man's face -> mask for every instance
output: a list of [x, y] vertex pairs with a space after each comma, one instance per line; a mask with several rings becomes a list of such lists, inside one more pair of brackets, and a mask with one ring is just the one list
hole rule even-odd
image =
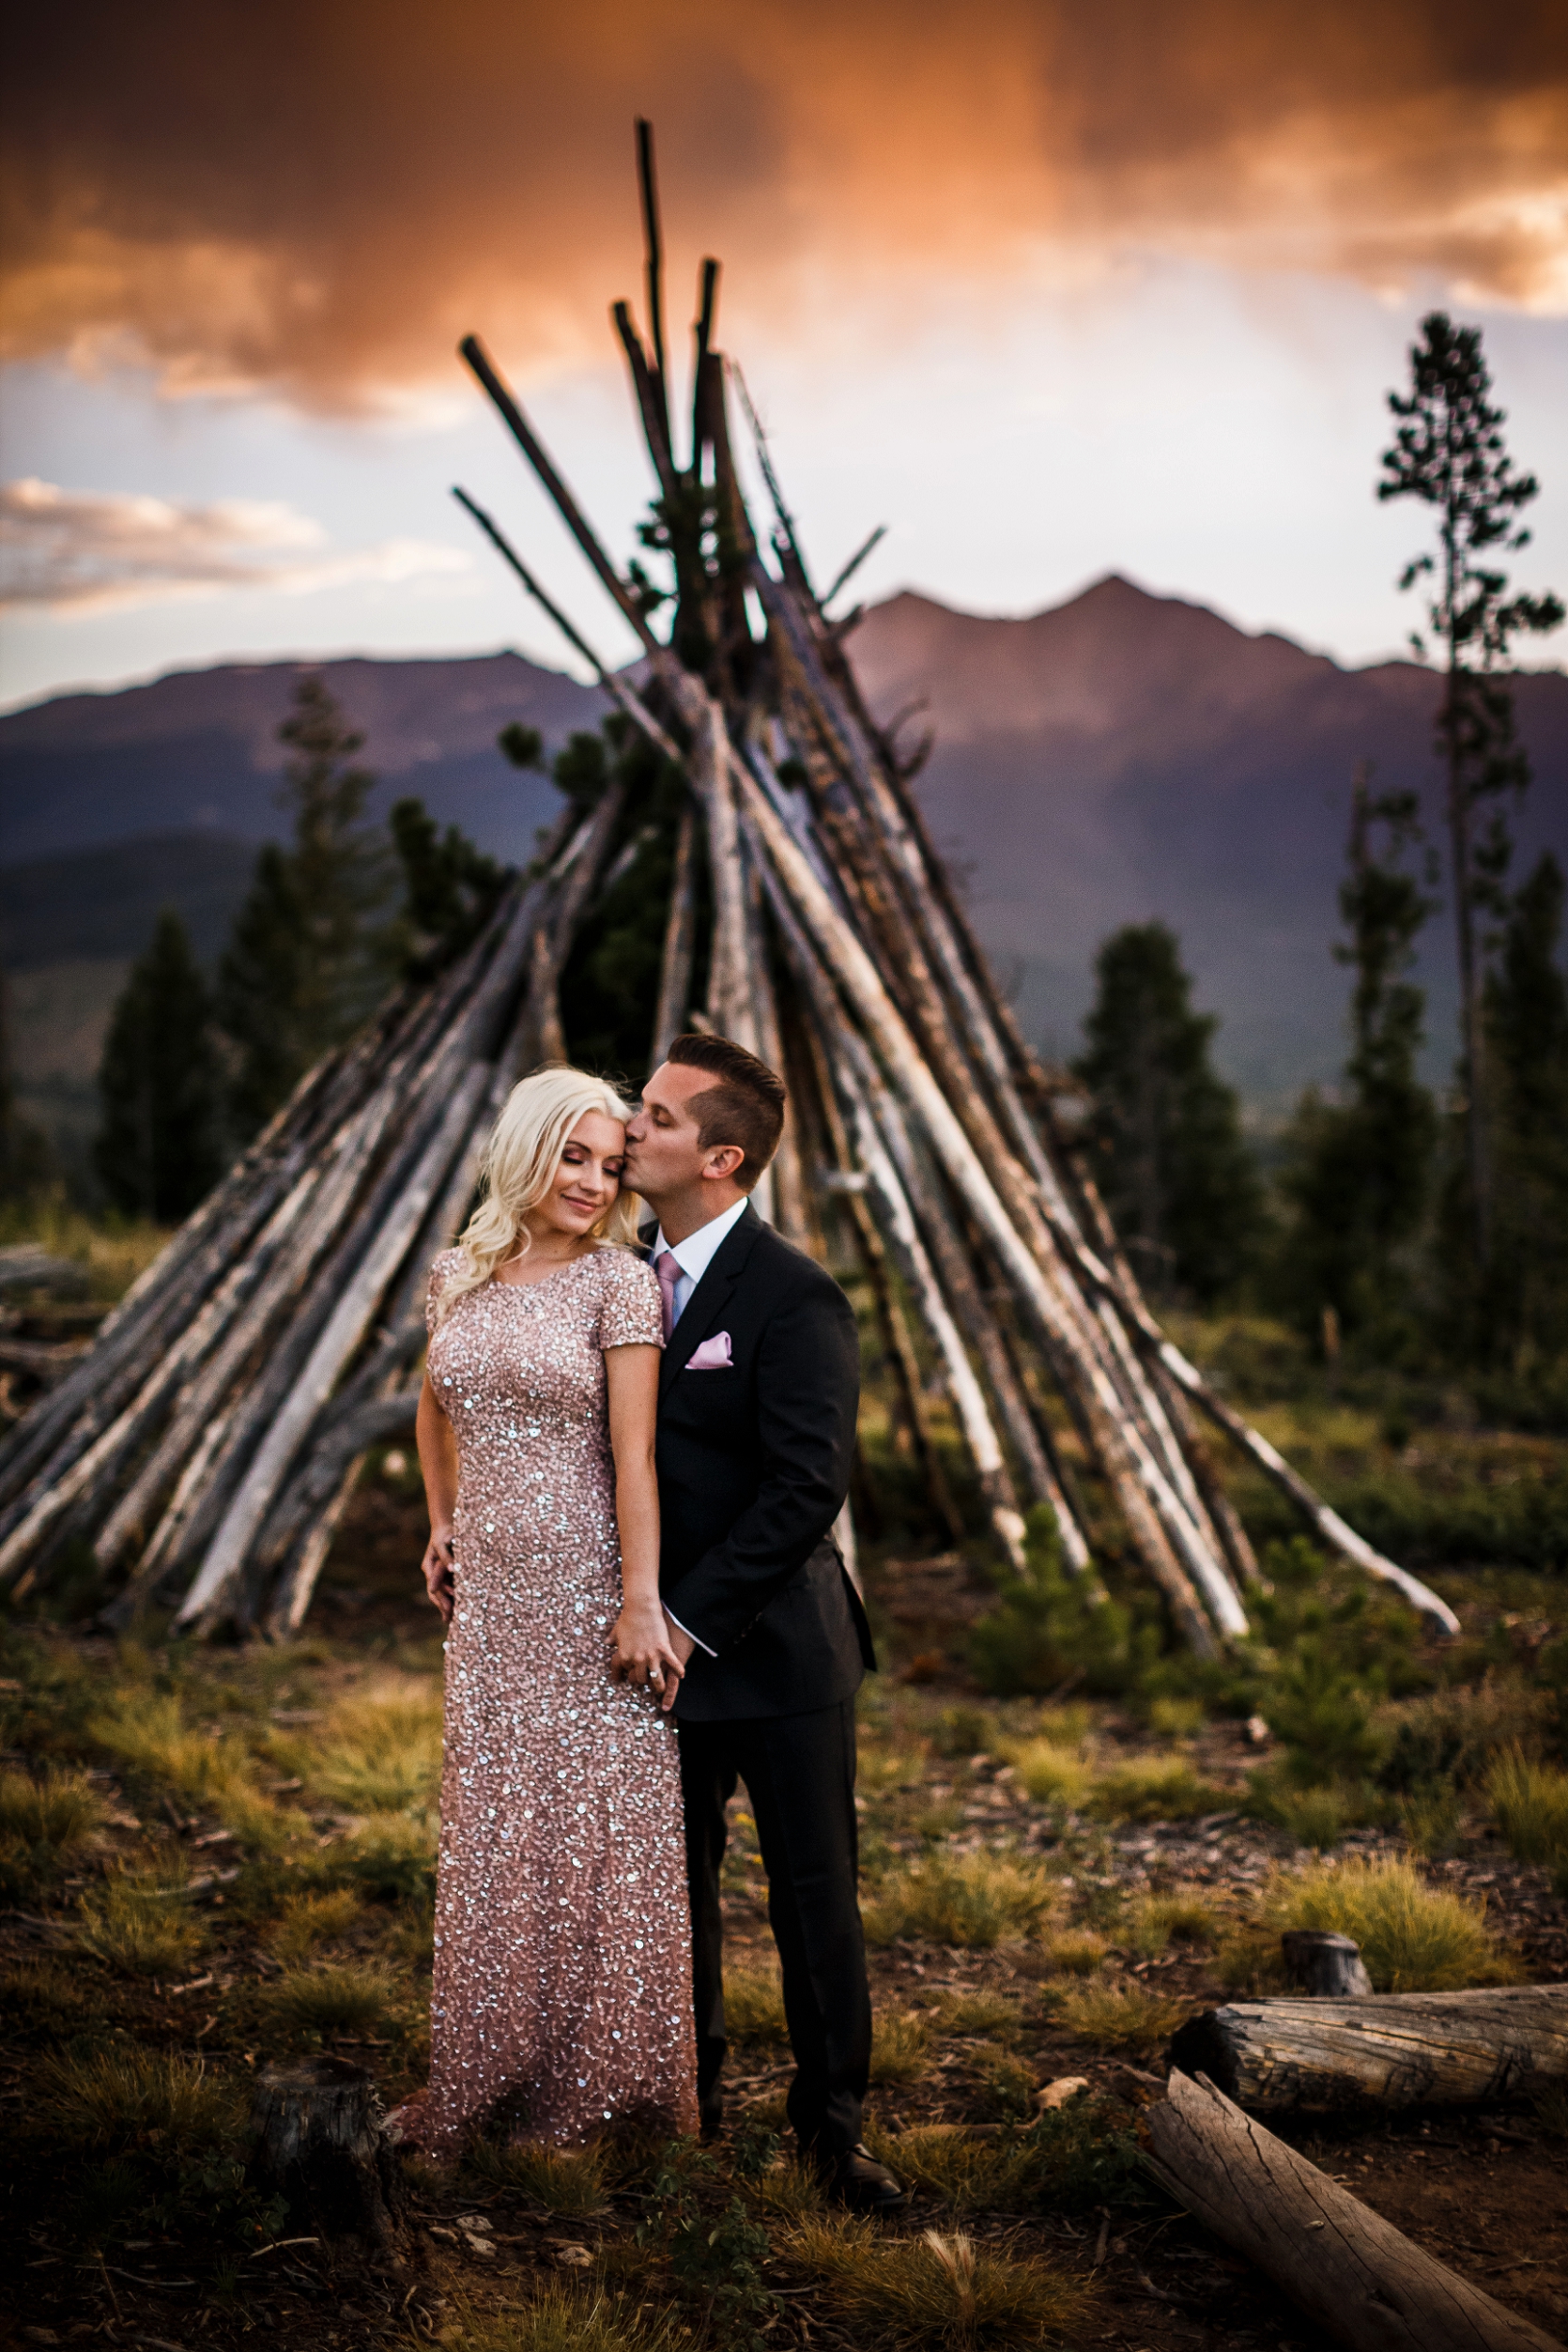
[[699, 1185], [705, 1176], [720, 1172], [724, 1161], [739, 1160], [739, 1153], [720, 1145], [703, 1146], [699, 1140], [699, 1119], [693, 1109], [696, 1099], [715, 1086], [712, 1074], [688, 1067], [665, 1063], [655, 1070], [643, 1088], [641, 1107], [625, 1130], [625, 1181], [653, 1204]]

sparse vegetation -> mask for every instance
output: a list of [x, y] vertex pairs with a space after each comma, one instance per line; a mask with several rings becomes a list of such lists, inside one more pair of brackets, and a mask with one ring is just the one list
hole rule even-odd
[[386, 1970], [371, 1963], [349, 1963], [293, 1969], [266, 1990], [265, 1999], [275, 2016], [291, 2033], [306, 2037], [353, 2033], [384, 2025], [399, 1998], [399, 1990]]
[[1073, 1986], [1063, 1993], [1056, 2007], [1059, 2021], [1070, 2033], [1103, 2048], [1132, 2051], [1152, 2051], [1166, 2041], [1190, 2011], [1190, 2004], [1150, 1991], [1135, 1981]]
[[724, 1990], [726, 2030], [737, 2039], [783, 2041], [787, 2029], [781, 1983], [776, 1969], [736, 1966], [726, 1972]]
[[203, 1950], [208, 1937], [205, 1923], [190, 1911], [182, 1895], [180, 1876], [130, 1870], [118, 1872], [81, 1902], [75, 1933], [81, 1947], [118, 1971], [154, 1976], [186, 1969]]
[[37, 1777], [13, 1769], [0, 1773], [0, 1892], [9, 1898], [25, 1897], [54, 1883], [75, 1860], [91, 1849], [106, 1815], [102, 1797], [82, 1772], [48, 1767]]
[[929, 2060], [931, 2037], [930, 2026], [914, 2015], [883, 2014], [874, 2021], [869, 2079], [874, 2083], [897, 2083], [915, 2079]]
[[1267, 1953], [1277, 1954], [1278, 1937], [1288, 1929], [1327, 1929], [1351, 1936], [1359, 1945], [1376, 1991], [1442, 1991], [1507, 1979], [1514, 1972], [1490, 1933], [1482, 1902], [1428, 1883], [1409, 1861], [1320, 1863], [1299, 1874], [1279, 1874], [1261, 1896], [1251, 1940]]
[[237, 2134], [243, 2114], [229, 2086], [209, 2077], [201, 2063], [128, 2044], [85, 2055], [64, 2052], [44, 2061], [41, 2083], [50, 2103], [54, 2130], [63, 2145], [75, 2149], [124, 2147], [155, 2136], [182, 2152], [224, 2144]]
[[1508, 1751], [1497, 1761], [1487, 1780], [1487, 1792], [1496, 1819], [1512, 1853], [1520, 1860], [1554, 1864], [1568, 1860], [1568, 1771], [1530, 1761], [1517, 1747]]
[[544, 2210], [562, 2216], [579, 2217], [600, 2212], [607, 2202], [607, 2158], [603, 2149], [564, 2150], [531, 2143], [507, 2144], [484, 2138], [475, 2143], [468, 2159], [470, 2169], [485, 2183], [516, 2191]]
[[991, 1946], [1005, 1937], [1032, 1934], [1051, 1909], [1055, 1896], [1042, 1868], [1021, 1858], [983, 1852], [960, 1855], [936, 1855], [887, 1874], [865, 1907], [866, 1934], [870, 1944], [886, 1945], [902, 1936], [918, 1935], [938, 1943], [972, 1947]]
[[889, 2241], [860, 2219], [837, 2217], [802, 2222], [788, 2240], [791, 2257], [822, 2280], [830, 2306], [853, 2329], [860, 2343], [896, 2347], [939, 2345], [982, 2352], [982, 2347], [1035, 2344], [1081, 2326], [1091, 2308], [1091, 2297], [1080, 2281], [1036, 2259], [1020, 2260], [978, 2247], [962, 2233], [948, 2237], [930, 2230], [913, 2241]]

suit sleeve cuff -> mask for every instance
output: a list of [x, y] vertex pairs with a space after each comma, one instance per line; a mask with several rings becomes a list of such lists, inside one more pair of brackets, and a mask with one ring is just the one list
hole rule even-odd
[[684, 1634], [705, 1654], [711, 1657], [716, 1657], [716, 1653], [698, 1637], [665, 1606], [665, 1613], [669, 1623]]

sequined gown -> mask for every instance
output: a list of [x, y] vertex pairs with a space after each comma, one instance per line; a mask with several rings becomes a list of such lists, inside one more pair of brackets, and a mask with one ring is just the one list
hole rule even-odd
[[[434, 2155], [453, 2155], [476, 2125], [497, 2122], [513, 2137], [576, 2146], [623, 2117], [696, 2129], [690, 1940], [677, 1737], [650, 1695], [610, 1678], [612, 1629], [622, 1598], [604, 1349], [660, 1340], [660, 1295], [651, 1269], [625, 1251], [604, 1248], [532, 1285], [491, 1284], [461, 1297], [433, 1332], [427, 1366], [456, 1436], [460, 1470], [454, 1523], [455, 1604], [446, 1644], [444, 1745], [433, 1986], [431, 2080], [420, 2137]], [[449, 1251], [432, 1266], [429, 1319], [459, 1256]]]

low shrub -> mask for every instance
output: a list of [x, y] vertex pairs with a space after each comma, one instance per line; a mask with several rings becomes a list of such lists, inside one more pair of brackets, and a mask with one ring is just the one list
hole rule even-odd
[[1043, 1739], [1035, 1739], [1008, 1751], [1020, 1783], [1033, 1801], [1076, 1809], [1084, 1804], [1092, 1784], [1093, 1773], [1086, 1760], [1072, 1749]]
[[1008, 1935], [1027, 1935], [1036, 1929], [1055, 1900], [1053, 1884], [1040, 1866], [1010, 1856], [981, 1852], [963, 1855], [936, 1854], [886, 1875], [865, 1908], [865, 1932], [869, 1943], [884, 1946], [902, 1936], [916, 1936], [959, 1947], [989, 1947]]
[[107, 1813], [103, 1799], [84, 1773], [50, 1766], [36, 1778], [23, 1771], [0, 1771], [0, 1893], [11, 1899], [32, 1898], [53, 1885], [71, 1864], [93, 1850]]
[[488, 2184], [515, 2191], [547, 2212], [578, 2218], [601, 2211], [607, 2201], [607, 2160], [604, 2151], [596, 2146], [579, 2150], [565, 2150], [531, 2143], [507, 2144], [482, 2139], [471, 2146], [467, 2160], [469, 2169]]
[[1018, 2034], [1022, 2022], [1018, 2003], [1007, 1995], [981, 1987], [971, 1991], [944, 1992], [933, 2014], [940, 2031], [956, 2036], [986, 2036], [1008, 2040]]
[[1530, 1759], [1539, 1757], [1555, 1712], [1552, 1693], [1489, 1673], [1479, 1684], [1441, 1689], [1396, 1703], [1385, 1716], [1388, 1748], [1377, 1776], [1381, 1786], [1404, 1792], [1443, 1784], [1481, 1788], [1499, 1756], [1515, 1751]]
[[1132, 1615], [1089, 1577], [1073, 1577], [1065, 1567], [1055, 1521], [1048, 1507], [1038, 1506], [1029, 1514], [1025, 1573], [999, 1580], [997, 1607], [976, 1622], [970, 1637], [970, 1664], [982, 1687], [1001, 1697], [1052, 1691], [1076, 1673], [1093, 1693], [1120, 1693], [1141, 1665], [1150, 1663], [1160, 1649], [1160, 1628], [1151, 1622], [1135, 1625]]
[[1212, 1901], [1198, 1889], [1175, 1889], [1144, 1897], [1132, 1906], [1123, 1934], [1124, 1945], [1143, 1957], [1153, 1957], [1164, 1951], [1173, 1940], [1199, 1944], [1213, 1943], [1222, 1923]]
[[1166, 2041], [1190, 2012], [1191, 2004], [1152, 1992], [1135, 1981], [1074, 1986], [1061, 1994], [1056, 2010], [1058, 2021], [1071, 2034], [1102, 2047], [1149, 2052]]
[[948, 2237], [930, 2230], [913, 2239], [886, 2239], [862, 2218], [838, 2217], [804, 2221], [789, 2236], [790, 2256], [822, 2280], [825, 2300], [863, 2344], [897, 2347], [940, 2344], [985, 2352], [987, 2347], [1033, 2345], [1082, 2327], [1092, 2306], [1092, 2293], [1076, 2278], [1036, 2258], [1019, 2259], [980, 2248], [961, 2233]]
[[1107, 1946], [1105, 1937], [1087, 1929], [1071, 1929], [1051, 1936], [1047, 1945], [1047, 1956], [1053, 1969], [1071, 1976], [1084, 1976], [1093, 1974], [1103, 1962]]
[[1499, 1759], [1486, 1780], [1487, 1794], [1498, 1824], [1513, 1856], [1522, 1861], [1551, 1864], [1568, 1859], [1568, 1771], [1532, 1761], [1516, 1746]]
[[1278, 1874], [1262, 1892], [1255, 1914], [1253, 1936], [1275, 1942], [1286, 1929], [1326, 1929], [1348, 1935], [1357, 1943], [1376, 1990], [1382, 1991], [1443, 1991], [1506, 1979], [1514, 1973], [1487, 1929], [1483, 1904], [1446, 1888], [1432, 1886], [1407, 1860], [1322, 1862], [1298, 1874]]
[[1157, 1735], [1174, 1739], [1192, 1736], [1202, 1729], [1207, 1719], [1207, 1709], [1202, 1699], [1157, 1695], [1147, 1704], [1146, 1718], [1150, 1728]]
[[982, 2084], [988, 2114], [1001, 2118], [1022, 2120], [1030, 2116], [1037, 2080], [1035, 2069], [997, 2043], [983, 2043], [965, 2052], [964, 2064]]
[[303, 1893], [287, 1898], [279, 1919], [269, 1929], [267, 1940], [275, 1956], [288, 1963], [303, 1962], [319, 1944], [336, 1940], [346, 1934], [362, 1915], [362, 1900], [355, 1888], [347, 1887], [318, 1892]]
[[1266, 1766], [1250, 1776], [1247, 1810], [1283, 1829], [1298, 1845], [1320, 1852], [1338, 1843], [1346, 1831], [1365, 1818], [1366, 1808], [1360, 1792], [1338, 1783], [1301, 1787], [1284, 1775]]

